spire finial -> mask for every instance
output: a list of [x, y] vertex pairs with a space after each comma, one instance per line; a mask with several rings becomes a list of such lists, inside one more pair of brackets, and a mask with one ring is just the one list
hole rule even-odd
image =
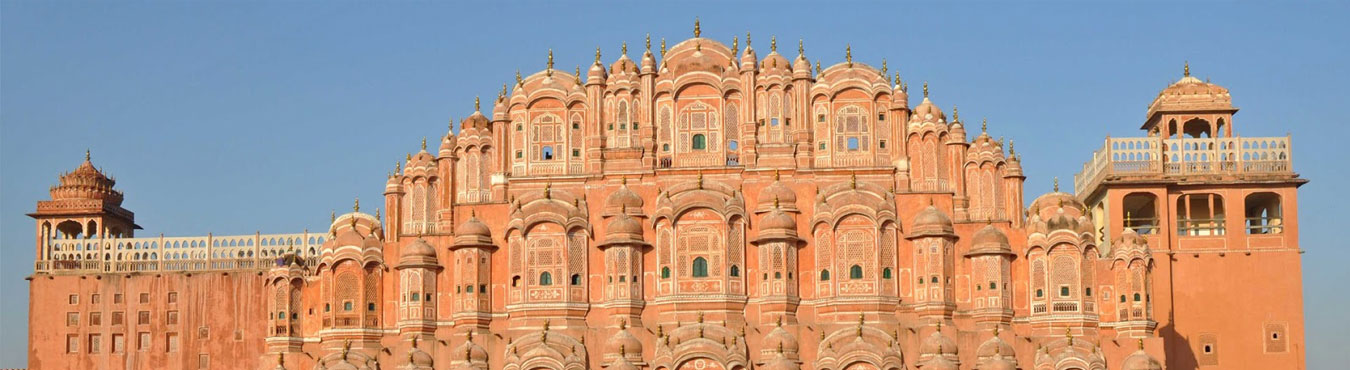
[[703, 189], [703, 176], [702, 171], [698, 173], [697, 181], [697, 185], [698, 189]]
[[91, 151], [88, 149], [86, 149], [86, 154], [85, 158], [86, 162], [90, 161], [91, 159]]
[[897, 87], [901, 86], [901, 79], [899, 73], [897, 72], [898, 73], [894, 73], [894, 83]]
[[650, 52], [651, 50], [651, 42], [650, 33], [646, 34], [644, 43], [646, 51]]
[[851, 44], [846, 44], [846, 60], [849, 64], [851, 67], [852, 63]]
[[1058, 177], [1054, 177], [1053, 182], [1053, 191], [1055, 192], [1059, 192], [1059, 182]]
[[330, 214], [330, 224], [333, 223], [335, 223], [336, 219], [336, 215], [335, 210], [332, 210]]
[[661, 47], [660, 52], [663, 57], [667, 50], [666, 41], [663, 37], [661, 40]]
[[804, 57], [804, 43], [802, 39], [799, 39], [799, 43], [798, 48], [799, 55], [803, 55]]
[[581, 82], [581, 78], [579, 65], [575, 67], [574, 72], [574, 76], [576, 79], [576, 81], [579, 85]]
[[929, 97], [929, 93], [928, 84], [926, 80], [923, 84], [923, 96], [924, 98], [928, 98]]
[[426, 143], [427, 141], [425, 137], [423, 137], [421, 141], [421, 150], [424, 151], [426, 150]]
[[351, 345], [351, 341], [349, 340], [345, 340], [341, 351], [341, 357], [344, 361], [347, 360], [348, 354], [350, 350]]
[[695, 38], [697, 38], [701, 37], [701, 28], [700, 21], [698, 17], [696, 17], [693, 34]]
[[1009, 140], [1009, 154], [1013, 156], [1017, 155], [1016, 154], [1015, 151], [1014, 142], [1013, 140]]
[[936, 329], [939, 334], [941, 332], [942, 322], [943, 321], [939, 320], [936, 323]]
[[523, 80], [521, 74], [519, 70], [517, 70], [515, 76], [515, 81], [516, 79], [517, 86], [523, 86]]
[[701, 324], [704, 322], [704, 313], [701, 311], [699, 311], [697, 315], [697, 322]]
[[739, 36], [733, 36], [733, 40], [732, 51], [733, 56], [738, 53], [739, 53]]
[[626, 41], [623, 41], [621, 45], [621, 56], [623, 56], [627, 55], [628, 50]]
[[475, 96], [474, 104], [474, 108], [476, 112], [480, 112], [481, 110], [480, 102], [480, 98], [477, 96]]
[[993, 329], [993, 333], [994, 337], [998, 337], [1000, 329], [998, 325], [995, 325]]
[[507, 84], [505, 83], [503, 83], [501, 91], [499, 95], [503, 98], [506, 97], [506, 96], [508, 92]]
[[1068, 345], [1072, 346], [1074, 337], [1073, 337], [1071, 328], [1066, 327], [1065, 330], [1065, 336], [1067, 340]]
[[821, 64], [819, 60], [817, 60], [815, 64], [815, 71], [817, 75], [820, 75], [821, 71]]
[[601, 59], [602, 55], [601, 53], [601, 49], [598, 45], [596, 48], [595, 55], [595, 64], [597, 65], [601, 65]]
[[776, 35], [772, 35], [774, 36], [771, 36], [771, 52], [776, 52]]
[[774, 172], [774, 180], [776, 181], [780, 180], [780, 171], [779, 169], [775, 169]]
[[778, 315], [776, 321], [775, 326], [780, 327], [782, 326], [783, 321], [783, 317], [782, 315]]
[[554, 61], [553, 52], [551, 48], [548, 51], [547, 65], [547, 69], [552, 70], [554, 65]]
[[278, 366], [284, 368], [285, 360], [284, 353], [282, 352], [278, 352]]
[[1190, 75], [1189, 62], [1187, 61], [1185, 61], [1184, 68], [1183, 72], [1185, 77], [1189, 77]]
[[883, 80], [885, 79], [885, 75], [888, 74], [888, 67], [887, 60], [883, 58], [882, 68], [881, 71], [880, 75], [882, 76]]
[[959, 122], [959, 112], [958, 108], [954, 105], [953, 106], [953, 121], [955, 122]]
[[857, 189], [857, 179], [856, 172], [851, 173], [850, 186], [853, 189]]
[[360, 210], [359, 197], [354, 199], [354, 203], [353, 210], [355, 212], [359, 212]]
[[776, 195], [775, 195], [773, 204], [775, 209], [781, 208], [780, 207], [780, 200], [778, 196]]
[[413, 336], [412, 338], [412, 342], [411, 346], [415, 348], [418, 344], [418, 336]]
[[543, 191], [544, 197], [547, 199], [551, 199], [551, 182], [547, 183]]
[[982, 133], [986, 133], [987, 131], [987, 118], [982, 118], [982, 122], [981, 129]]
[[1140, 339], [1137, 339], [1137, 344], [1138, 350], [1144, 350], [1144, 342], [1142, 338], [1138, 338]]

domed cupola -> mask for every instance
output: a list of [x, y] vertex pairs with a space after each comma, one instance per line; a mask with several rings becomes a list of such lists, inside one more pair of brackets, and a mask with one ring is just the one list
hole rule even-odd
[[641, 214], [644, 204], [643, 198], [631, 190], [627, 185], [627, 178], [622, 178], [620, 187], [612, 193], [606, 198], [605, 207], [607, 214], [611, 214], [625, 210]]
[[798, 52], [798, 56], [794, 60], [792, 69], [794, 78], [803, 79], [808, 79], [812, 77], [811, 64], [804, 54], [804, 46], [802, 40], [799, 39]]
[[1143, 340], [1139, 338], [1138, 342], [1138, 350], [1127, 357], [1123, 362], [1121, 368], [1123, 370], [1162, 370], [1163, 368], [1160, 362], [1147, 353], [1144, 349]]
[[331, 238], [323, 244], [322, 248], [325, 252], [347, 246], [358, 246], [364, 253], [378, 253], [383, 247], [383, 233], [380, 220], [374, 216], [360, 212], [359, 200], [354, 204], [353, 212], [339, 216], [334, 215], [329, 231]]
[[651, 50], [651, 44], [650, 35], [647, 35], [645, 42], [645, 49], [641, 61], [641, 71], [643, 74], [654, 73], [656, 72], [656, 61]]
[[898, 107], [907, 109], [909, 105], [907, 89], [906, 85], [897, 71], [893, 77], [892, 98], [892, 108]]
[[751, 68], [758, 65], [758, 58], [751, 44], [751, 35], [747, 32], [746, 39], [746, 47], [740, 58], [740, 64], [746, 68]]
[[461, 121], [461, 131], [468, 129], [485, 129], [489, 128], [489, 119], [480, 111], [480, 101], [478, 97], [475, 97], [474, 106], [475, 111], [469, 116], [465, 118]]
[[777, 320], [774, 328], [763, 339], [763, 351], [773, 351], [794, 354], [799, 352], [799, 343], [795, 337], [782, 326], [782, 317], [780, 316]]
[[608, 222], [606, 229], [606, 234], [605, 241], [598, 247], [603, 249], [618, 244], [636, 244], [644, 246], [649, 244], [643, 240], [643, 228], [641, 222], [627, 213], [625, 208]]
[[92, 164], [90, 155], [87, 150], [85, 161], [73, 171], [61, 175], [57, 186], [50, 188], [51, 199], [56, 201], [65, 200], [83, 200], [87, 199], [100, 200], [114, 206], [120, 206], [123, 201], [123, 193], [114, 189], [116, 180], [106, 176]]
[[451, 248], [494, 246], [490, 228], [478, 219], [475, 214], [471, 212], [469, 219], [459, 225], [455, 230], [454, 246]]
[[595, 53], [595, 61], [588, 70], [586, 85], [595, 84], [601, 84], [606, 81], [607, 75], [606, 70], [602, 63], [601, 59], [602, 55], [601, 50], [598, 46]]
[[627, 321], [620, 320], [619, 325], [619, 329], [606, 341], [605, 348], [607, 354], [605, 358], [619, 357], [640, 359], [643, 351], [643, 343], [627, 330]]
[[488, 358], [488, 354], [486, 350], [474, 342], [473, 337], [473, 333], [469, 332], [466, 336], [467, 338], [465, 342], [450, 352], [453, 363], [459, 363], [458, 369], [478, 369], [487, 367]]
[[921, 103], [913, 109], [911, 122], [916, 123], [928, 122], [945, 123], [945, 116], [941, 110], [928, 98], [928, 86], [926, 81], [923, 86], [923, 99]]
[[412, 340], [411, 346], [407, 354], [402, 366], [398, 367], [399, 369], [416, 370], [431, 370], [434, 366], [434, 360], [430, 354], [418, 348], [418, 337], [414, 336]]
[[1236, 111], [1232, 104], [1231, 96], [1228, 89], [1191, 76], [1188, 62], [1184, 69], [1183, 77], [1162, 90], [1149, 106], [1147, 116], [1151, 119], [1156, 113], [1165, 112], [1188, 111]]
[[920, 344], [920, 351], [919, 368], [923, 370], [957, 370], [959, 367], [958, 347], [953, 340], [946, 336], [941, 331], [941, 323], [939, 322], [935, 331]]
[[401, 249], [399, 257], [399, 262], [398, 267], [402, 268], [406, 267], [423, 266], [434, 266], [438, 264], [436, 249], [425, 240], [421, 238], [418, 238]]
[[992, 337], [984, 342], [977, 349], [977, 358], [982, 359], [991, 358], [998, 356], [1011, 359], [1015, 359], [1015, 350], [1011, 345], [999, 337], [999, 329], [995, 327]]
[[931, 236], [954, 236], [954, 229], [952, 221], [947, 215], [931, 204], [919, 212], [914, 218], [912, 230], [910, 237]]
[[792, 70], [792, 64], [782, 55], [777, 52], [777, 47], [776, 36], [771, 38], [771, 51], [760, 64], [760, 71], [767, 74], [791, 74]]
[[612, 64], [611, 63], [610, 72], [611, 76], [636, 75], [639, 71], [636, 63], [627, 56], [627, 44], [625, 41], [621, 47], [621, 57]]
[[774, 175], [774, 182], [764, 188], [760, 192], [756, 209], [757, 212], [764, 212], [780, 207], [790, 212], [797, 211], [796, 203], [797, 199], [796, 193], [782, 182], [779, 173], [776, 169]]
[[976, 232], [972, 238], [972, 248], [966, 256], [993, 254], [1013, 255], [1007, 235], [990, 223]]

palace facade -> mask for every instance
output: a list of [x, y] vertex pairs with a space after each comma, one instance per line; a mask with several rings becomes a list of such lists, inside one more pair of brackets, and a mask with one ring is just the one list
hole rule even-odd
[[1073, 180], [1073, 194], [1057, 191], [1025, 201], [1021, 160], [1011, 144], [940, 108], [925, 83], [917, 100], [897, 75], [851, 58], [823, 68], [800, 48], [791, 60], [771, 40], [762, 58], [745, 35], [744, 46], [702, 38], [696, 28], [693, 38], [630, 58], [626, 50], [606, 66], [599, 53], [583, 75], [554, 68], [551, 52], [545, 69], [505, 85], [486, 113], [476, 108], [445, 136], [399, 162], [384, 182], [384, 204], [333, 216], [327, 231], [274, 235], [142, 236], [113, 181], [88, 160], [61, 178], [35, 212], [37, 261], [30, 279], [30, 368], [37, 369], [494, 369], [830, 370], [1303, 368], [1304, 336], [1296, 187], [1306, 182], [1291, 170], [1289, 137], [1246, 138], [1235, 135], [1234, 107], [1227, 89], [1185, 74], [1149, 104], [1141, 138], [1108, 138]]

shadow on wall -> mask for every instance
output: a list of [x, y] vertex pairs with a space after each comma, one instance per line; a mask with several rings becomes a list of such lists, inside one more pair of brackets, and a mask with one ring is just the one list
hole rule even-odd
[[1174, 315], [1169, 313], [1168, 324], [1162, 327], [1158, 330], [1160, 336], [1168, 343], [1166, 357], [1167, 364], [1166, 368], [1181, 369], [1195, 369], [1199, 368], [1198, 360], [1190, 343], [1189, 339], [1179, 334], [1175, 327], [1175, 319]]

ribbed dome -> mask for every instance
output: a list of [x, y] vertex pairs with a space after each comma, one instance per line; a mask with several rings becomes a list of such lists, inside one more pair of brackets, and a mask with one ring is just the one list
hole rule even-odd
[[764, 230], [796, 230], [796, 225], [795, 218], [786, 212], [776, 208], [768, 213], [762, 220], [761, 229]]
[[918, 213], [915, 217], [913, 223], [913, 233], [911, 233], [911, 237], [931, 235], [953, 235], [954, 231], [952, 220], [948, 216], [933, 205], [929, 205]]
[[992, 357], [996, 355], [1000, 355], [1006, 357], [1014, 357], [1015, 353], [1014, 348], [1009, 344], [998, 337], [994, 336], [980, 345], [977, 349], [977, 357], [981, 358]]
[[419, 238], [401, 249], [400, 253], [400, 264], [407, 263], [412, 263], [425, 261], [429, 259], [434, 262], [436, 258], [436, 249], [423, 239]]
[[1221, 86], [1204, 81], [1189, 75], [1189, 66], [1182, 78], [1161, 91], [1155, 99], [1150, 103], [1147, 116], [1151, 117], [1156, 113], [1162, 111], [1201, 110], [1233, 110], [1231, 95], [1228, 89]]
[[797, 352], [799, 349], [799, 343], [791, 334], [780, 325], [771, 330], [764, 338], [764, 348], [771, 350], [775, 350], [781, 347], [786, 352]]
[[617, 354], [621, 357], [630, 356], [641, 356], [643, 349], [642, 342], [626, 330], [626, 327], [621, 325], [621, 329], [615, 332], [606, 342], [606, 351], [610, 353]]
[[938, 355], [949, 354], [954, 355], [958, 353], [958, 348], [954, 341], [944, 335], [939, 330], [934, 332], [922, 342], [920, 349], [920, 353], [924, 355]]
[[1155, 359], [1143, 350], [1140, 349], [1126, 358], [1122, 364], [1121, 369], [1124, 370], [1161, 370], [1162, 368], [1161, 364]]
[[640, 196], [627, 187], [626, 183], [621, 185], [619, 189], [610, 194], [606, 199], [605, 207], [613, 209], [621, 209], [625, 208], [633, 210], [639, 210], [643, 208], [643, 201]]
[[791, 73], [791, 63], [782, 55], [775, 51], [771, 51], [760, 64], [764, 72], [769, 73], [771, 72], [776, 73]]
[[635, 62], [632, 60], [625, 54], [612, 64], [610, 70], [611, 75], [628, 74], [634, 74], [638, 73], [638, 68]]
[[934, 122], [945, 121], [945, 116], [941, 110], [925, 96], [921, 103], [913, 109], [914, 122]]
[[476, 128], [483, 129], [488, 128], [489, 120], [482, 112], [478, 110], [477, 101], [475, 103], [475, 110], [472, 114], [461, 121], [461, 130], [468, 128]]
[[784, 184], [778, 179], [778, 174], [775, 173], [775, 181], [762, 190], [758, 198], [759, 206], [764, 208], [773, 207], [776, 201], [779, 206], [794, 208], [797, 200], [797, 196], [795, 192]]
[[624, 213], [621, 213], [610, 221], [607, 225], [606, 241], [642, 241], [643, 228], [640, 221]]
[[472, 341], [471, 337], [471, 338], [451, 352], [452, 359], [462, 361], [466, 359], [470, 362], [478, 363], [487, 361], [488, 353], [483, 348]]
[[434, 364], [434, 360], [431, 355], [415, 347], [408, 352], [408, 364], [417, 367], [431, 368]]
[[988, 224], [976, 232], [972, 238], [972, 247], [971, 254], [1004, 253], [1012, 253], [1008, 237], [1000, 230], [992, 224]]
[[111, 204], [120, 206], [123, 200], [123, 193], [114, 189], [116, 181], [106, 176], [93, 166], [87, 154], [84, 162], [73, 171], [60, 175], [59, 184], [50, 189], [51, 200], [92, 199], [104, 200]]
[[460, 236], [491, 237], [491, 231], [489, 227], [474, 216], [471, 216], [468, 220], [460, 224], [456, 229], [456, 235]]

